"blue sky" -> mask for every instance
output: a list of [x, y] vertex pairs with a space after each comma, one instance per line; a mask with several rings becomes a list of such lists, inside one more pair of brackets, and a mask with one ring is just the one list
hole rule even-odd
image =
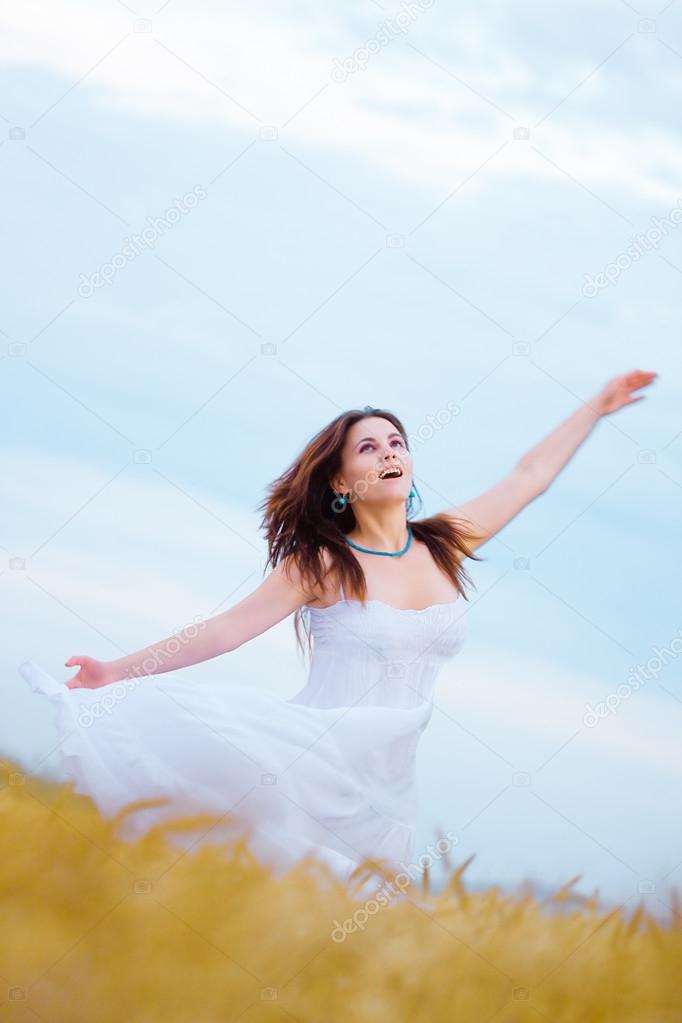
[[[682, 434], [679, 327], [682, 228], [678, 227], [682, 66], [682, 5], [482, 3], [459, 10], [443, 5], [261, 3], [258, 10], [174, 1], [159, 5], [57, 0], [48, 7], [29, 2], [0, 14], [0, 167], [10, 245], [2, 250], [3, 502], [0, 579], [3, 604], [2, 750], [48, 767], [55, 734], [48, 710], [25, 687], [16, 666], [29, 657], [64, 679], [69, 654], [117, 657], [242, 600], [262, 579], [265, 553], [256, 511], [268, 486], [319, 428], [344, 409], [369, 404], [394, 409], [411, 433], [454, 401], [458, 415], [413, 451], [425, 515], [470, 498], [499, 479], [525, 452], [613, 376], [638, 367], [660, 373], [645, 400], [601, 422], [549, 490], [478, 552], [487, 560], [469, 565], [474, 583], [468, 644], [439, 679], [434, 716], [420, 746], [421, 849], [442, 829], [458, 832], [457, 862], [476, 852], [467, 876], [473, 881], [561, 883], [582, 873], [581, 889], [633, 903], [649, 881], [651, 910], [665, 910], [666, 887], [682, 882], [680, 661], [670, 644], [682, 636], [679, 595]], [[287, 697], [302, 688], [303, 673], [288, 620], [228, 657], [193, 667], [195, 676], [256, 684]], [[584, 716], [664, 646], [674, 651], [662, 668], [591, 728]], [[584, 283], [607, 271], [611, 281], [590, 294]]]

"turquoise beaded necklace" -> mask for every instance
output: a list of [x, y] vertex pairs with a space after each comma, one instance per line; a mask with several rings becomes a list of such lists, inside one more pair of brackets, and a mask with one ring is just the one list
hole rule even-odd
[[404, 555], [409, 549], [412, 542], [412, 531], [409, 525], [407, 527], [408, 538], [406, 544], [402, 550], [394, 552], [377, 551], [366, 548], [356, 544], [347, 537], [345, 538], [347, 543], [348, 544], [357, 550], [365, 553], [386, 556], [390, 556], [394, 557]]

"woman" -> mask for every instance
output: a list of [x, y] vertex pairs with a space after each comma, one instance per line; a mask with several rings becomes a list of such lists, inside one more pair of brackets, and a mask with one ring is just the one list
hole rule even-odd
[[[481, 560], [474, 552], [546, 489], [602, 417], [640, 399], [631, 393], [651, 383], [657, 374], [638, 370], [614, 379], [519, 460], [508, 476], [473, 500], [423, 520], [410, 521], [414, 497], [413, 462], [403, 424], [392, 412], [368, 407], [340, 415], [313, 438], [289, 469], [272, 485], [263, 506], [271, 573], [252, 593], [229, 610], [130, 655], [110, 662], [75, 654], [64, 663], [80, 670], [63, 685], [30, 660], [19, 666], [24, 679], [56, 705], [61, 751], [76, 792], [91, 797], [104, 817], [120, 815], [121, 837], [133, 837], [181, 816], [204, 813], [211, 819], [178, 836], [188, 847], [244, 834], [254, 855], [278, 870], [311, 854], [344, 879], [373, 859], [381, 871], [407, 867], [413, 855], [416, 814], [415, 756], [418, 740], [430, 717], [434, 684], [439, 668], [461, 648], [465, 635], [463, 558]], [[155, 677], [237, 649], [293, 613], [298, 643], [302, 621], [313, 653], [307, 683], [288, 702], [248, 684], [198, 683], [182, 673], [166, 681]]]

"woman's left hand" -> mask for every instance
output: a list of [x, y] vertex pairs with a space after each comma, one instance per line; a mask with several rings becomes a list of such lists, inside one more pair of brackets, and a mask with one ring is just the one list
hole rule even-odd
[[657, 373], [644, 371], [638, 369], [629, 373], [612, 378], [589, 404], [601, 415], [611, 414], [626, 405], [642, 400], [646, 395], [631, 396], [632, 392], [650, 384], [658, 375]]

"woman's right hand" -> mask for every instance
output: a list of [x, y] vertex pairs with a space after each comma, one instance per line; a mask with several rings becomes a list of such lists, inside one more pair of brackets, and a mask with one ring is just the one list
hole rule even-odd
[[71, 689], [80, 688], [98, 688], [109, 684], [115, 680], [109, 664], [87, 656], [79, 655], [74, 655], [65, 662], [65, 666], [80, 666], [80, 669], [76, 675], [66, 681], [66, 686]]

